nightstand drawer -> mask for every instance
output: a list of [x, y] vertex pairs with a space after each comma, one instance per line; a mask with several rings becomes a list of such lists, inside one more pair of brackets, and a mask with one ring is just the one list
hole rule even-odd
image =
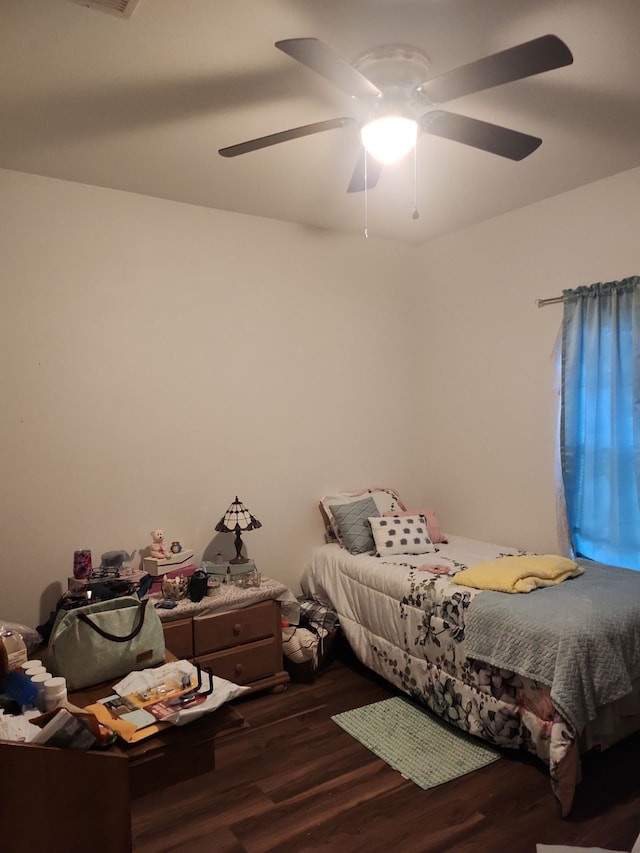
[[163, 623], [163, 630], [166, 648], [174, 654], [179, 659], [189, 659], [193, 657], [193, 631], [192, 618]]
[[193, 618], [193, 635], [194, 653], [196, 657], [267, 637], [274, 636], [280, 624], [278, 604], [271, 600], [241, 609], [209, 617]]
[[272, 675], [282, 669], [281, 653], [278, 645], [272, 637], [267, 639], [207, 655], [198, 659], [198, 663], [203, 667], [210, 667], [215, 675], [241, 685], [247, 684]]

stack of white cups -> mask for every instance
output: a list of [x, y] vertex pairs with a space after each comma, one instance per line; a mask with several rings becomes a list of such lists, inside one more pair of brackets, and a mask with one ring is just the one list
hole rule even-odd
[[35, 707], [42, 711], [48, 711], [54, 709], [63, 702], [67, 700], [67, 690], [66, 679], [62, 677], [53, 677], [46, 669], [39, 660], [29, 660], [22, 667], [24, 674], [38, 687], [38, 693], [34, 702]]
[[42, 672], [36, 672], [30, 671], [28, 675], [32, 683], [39, 689], [34, 703], [35, 707], [42, 711], [45, 711], [45, 693], [44, 684], [52, 678], [51, 674], [43, 670]]
[[34, 660], [32, 661], [28, 661], [23, 665], [22, 669], [24, 674], [31, 679], [34, 675], [44, 673], [47, 671], [45, 667], [40, 661]]
[[67, 690], [66, 679], [63, 677], [49, 677], [44, 683], [44, 709], [48, 711], [54, 709], [62, 702], [67, 700]]

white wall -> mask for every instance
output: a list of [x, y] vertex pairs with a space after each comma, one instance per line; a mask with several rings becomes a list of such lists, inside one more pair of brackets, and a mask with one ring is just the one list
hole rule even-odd
[[51, 609], [71, 573], [73, 550], [90, 547], [96, 560], [105, 549], [146, 547], [153, 526], [193, 548], [198, 559], [213, 541], [215, 524], [236, 493], [264, 524], [245, 541], [262, 570], [297, 589], [300, 572], [322, 532], [316, 500], [329, 490], [375, 484], [395, 486], [410, 505], [434, 504], [446, 530], [538, 550], [556, 550], [553, 462], [555, 418], [553, 349], [563, 306], [535, 307], [535, 298], [559, 295], [562, 289], [639, 273], [640, 169], [625, 173], [418, 247], [337, 235], [286, 224], [0, 170], [0, 459], [2, 466], [0, 617], [36, 625]]
[[[393, 389], [398, 382], [414, 387], [415, 320], [411, 266], [415, 251], [393, 243], [351, 237], [140, 196], [0, 170], [0, 393], [0, 434], [2, 471], [0, 617], [34, 626], [47, 616], [71, 573], [74, 549], [91, 548], [95, 562], [105, 550], [145, 548], [152, 528], [163, 527], [169, 539], [179, 539], [200, 557], [215, 537], [214, 526], [237, 493], [264, 526], [244, 539], [261, 570], [295, 588], [312, 547], [323, 540], [317, 498], [331, 490], [379, 483], [415, 493], [418, 473], [412, 468], [415, 428], [411, 405], [398, 409]], [[230, 536], [224, 537], [229, 557], [234, 553]]]
[[428, 394], [422, 398], [420, 421], [424, 444], [424, 497], [438, 509], [444, 528], [477, 538], [544, 551], [557, 550], [554, 475], [556, 397], [554, 392], [555, 370], [552, 353], [562, 318], [562, 304], [538, 309], [534, 299], [560, 296], [563, 289], [640, 274], [640, 168], [536, 204], [420, 247], [422, 324], [419, 342]]

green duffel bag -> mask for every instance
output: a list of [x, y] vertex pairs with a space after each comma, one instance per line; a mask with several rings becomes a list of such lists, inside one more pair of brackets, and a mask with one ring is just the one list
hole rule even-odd
[[163, 663], [165, 656], [164, 636], [161, 621], [155, 609], [132, 595], [94, 603], [70, 610], [59, 610], [51, 632], [48, 648], [49, 656], [48, 665], [51, 672], [65, 678], [70, 691], [117, 679], [134, 670], [140, 670]]

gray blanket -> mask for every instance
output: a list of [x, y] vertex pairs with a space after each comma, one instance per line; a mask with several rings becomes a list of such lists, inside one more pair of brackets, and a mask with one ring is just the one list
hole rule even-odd
[[466, 613], [465, 643], [467, 656], [516, 673], [549, 686], [554, 705], [579, 733], [596, 715], [597, 708], [620, 698], [632, 691], [632, 681], [640, 677], [640, 572], [580, 560], [585, 574], [555, 586], [538, 589], [525, 595], [484, 591], [473, 598]]

